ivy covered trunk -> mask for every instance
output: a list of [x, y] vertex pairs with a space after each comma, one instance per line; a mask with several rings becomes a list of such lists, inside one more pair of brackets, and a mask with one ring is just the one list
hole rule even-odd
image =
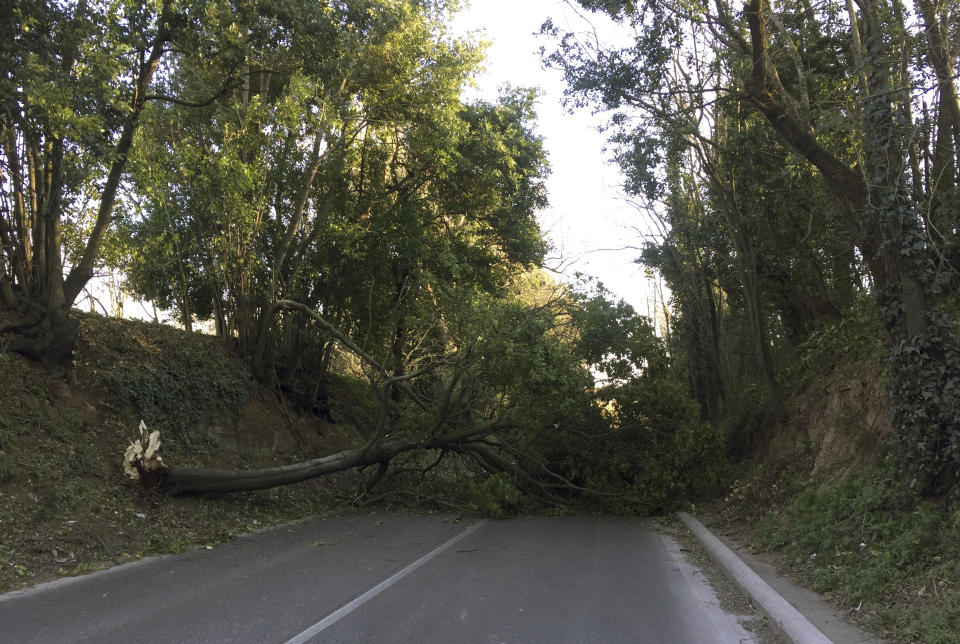
[[[882, 33], [879, 1], [869, 0], [858, 3], [862, 14], [862, 27], [852, 20], [853, 58], [862, 59], [867, 72], [860, 85], [864, 101], [860, 116], [863, 128], [862, 165], [851, 167], [835, 156], [817, 138], [805, 104], [790, 95], [781, 81], [768, 46], [767, 5], [761, 0], [749, 0], [745, 13], [752, 39], [751, 97], [780, 135], [817, 168], [846, 214], [846, 226], [856, 243], [870, 272], [891, 346], [890, 377], [895, 423], [894, 451], [900, 469], [899, 490], [904, 502], [919, 495], [943, 494], [954, 486], [960, 473], [960, 344], [954, 324], [937, 308], [944, 285], [938, 282], [933, 249], [929, 246], [916, 203], [912, 199], [903, 174], [909, 157], [894, 103], [910, 100], [908, 89], [890, 86], [890, 54]], [[863, 33], [863, 52], [859, 51], [861, 28]]]
[[868, 184], [868, 200], [863, 212], [864, 231], [880, 241], [873, 263], [875, 286], [892, 344], [890, 363], [894, 413], [896, 455], [899, 463], [901, 492], [906, 498], [946, 493], [955, 485], [960, 468], [960, 345], [955, 324], [937, 307], [943, 284], [938, 284], [933, 254], [927, 240], [916, 205], [910, 196], [902, 173], [906, 162], [905, 143], [900, 135], [893, 106], [887, 56], [876, 2], [864, 2], [862, 6], [868, 93], [864, 109], [864, 154]]

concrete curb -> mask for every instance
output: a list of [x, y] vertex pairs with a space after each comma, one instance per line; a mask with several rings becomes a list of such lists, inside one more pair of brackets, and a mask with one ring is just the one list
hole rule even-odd
[[772, 628], [787, 641], [796, 644], [833, 644], [828, 638], [802, 614], [764, 581], [733, 552], [696, 519], [686, 513], [678, 512], [678, 516], [704, 547], [714, 561], [746, 595], [750, 597], [755, 605], [768, 619]]

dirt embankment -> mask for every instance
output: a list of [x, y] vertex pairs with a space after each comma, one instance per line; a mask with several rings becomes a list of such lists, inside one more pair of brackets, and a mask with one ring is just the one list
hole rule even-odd
[[359, 387], [345, 379], [334, 384], [322, 418], [299, 409], [274, 391], [257, 389], [244, 364], [219, 339], [152, 324], [82, 316], [82, 337], [76, 358], [77, 384], [70, 386], [49, 377], [34, 364], [8, 351], [0, 356], [0, 592], [60, 576], [86, 572], [143, 555], [179, 551], [263, 526], [328, 511], [337, 505], [333, 499], [350, 493], [345, 479], [332, 478], [268, 491], [219, 497], [167, 498], [141, 488], [125, 479], [120, 460], [142, 417], [152, 429], [161, 429], [165, 459], [182, 465], [243, 468], [264, 467], [322, 456], [355, 444], [364, 418]]
[[786, 419], [772, 428], [757, 460], [772, 467], [793, 467], [804, 472], [815, 483], [837, 480], [875, 464], [892, 429], [888, 389], [885, 376], [875, 363], [862, 362], [813, 380], [786, 402]]

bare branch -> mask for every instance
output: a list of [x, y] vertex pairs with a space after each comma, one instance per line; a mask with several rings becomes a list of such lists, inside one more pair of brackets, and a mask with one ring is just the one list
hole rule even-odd
[[215, 102], [229, 92], [243, 85], [243, 80], [237, 79], [232, 82], [225, 85], [207, 99], [199, 102], [194, 102], [171, 96], [160, 94], [152, 94], [144, 97], [143, 101], [152, 101], [165, 102], [186, 107], [197, 108], [207, 107]]

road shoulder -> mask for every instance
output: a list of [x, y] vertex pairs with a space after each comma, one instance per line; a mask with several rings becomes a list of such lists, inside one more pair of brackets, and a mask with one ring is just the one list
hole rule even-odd
[[833, 642], [837, 644], [882, 644], [883, 640], [845, 619], [838, 609], [812, 591], [794, 584], [771, 565], [761, 561], [727, 536], [715, 534], [693, 517], [685, 513], [678, 513], [678, 516], [717, 564], [752, 600], [767, 617], [770, 624], [786, 641], [798, 643]]
[[722, 608], [728, 613], [743, 616], [741, 624], [755, 636], [750, 640], [758, 644], [784, 644], [785, 640], [776, 633], [765, 616], [758, 611], [750, 597], [743, 592], [715, 562], [701, 543], [683, 523], [670, 517], [663, 517], [658, 520], [659, 530], [665, 533], [678, 544], [683, 555], [695, 566], [712, 589]]

